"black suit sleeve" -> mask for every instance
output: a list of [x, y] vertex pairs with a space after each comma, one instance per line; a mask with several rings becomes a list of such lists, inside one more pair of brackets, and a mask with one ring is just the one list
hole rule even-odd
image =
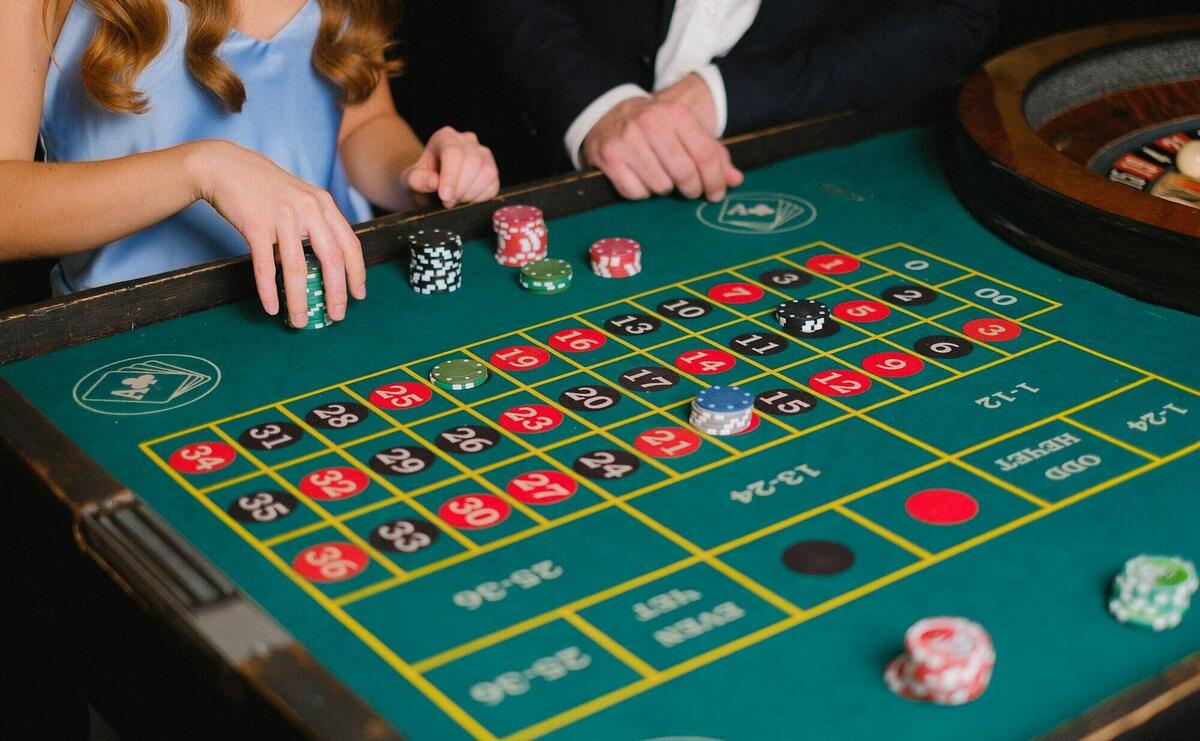
[[979, 60], [998, 27], [997, 0], [897, 0], [838, 3], [838, 10], [817, 18], [803, 8], [817, 5], [787, 0], [763, 0], [758, 17], [729, 54], [716, 62], [725, 82], [728, 110], [727, 134], [739, 133], [803, 117], [852, 108], [864, 108], [910, 98], [953, 82]]
[[478, 3], [478, 20], [483, 23], [487, 33], [496, 43], [508, 78], [521, 88], [520, 92], [543, 132], [554, 141], [561, 141], [571, 123], [596, 98], [615, 87], [624, 83], [645, 84], [644, 73], [636, 63], [622, 64], [604, 51], [593, 34], [605, 32], [598, 29], [590, 29], [563, 3], [552, 0], [484, 0]]

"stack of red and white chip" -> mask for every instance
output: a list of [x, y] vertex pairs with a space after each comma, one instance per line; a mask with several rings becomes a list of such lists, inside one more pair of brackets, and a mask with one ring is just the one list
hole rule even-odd
[[619, 237], [597, 240], [589, 249], [592, 268], [596, 275], [606, 278], [622, 278], [631, 277], [641, 272], [641, 248], [639, 243], [631, 239]]
[[912, 625], [905, 634], [906, 651], [892, 660], [885, 669], [884, 677], [890, 691], [906, 699], [944, 705], [961, 705], [976, 699], [984, 693], [990, 680], [995, 661], [995, 654], [989, 634], [978, 624], [962, 617], [937, 616], [925, 618]]
[[543, 212], [536, 207], [523, 205], [510, 205], [496, 210], [493, 215], [493, 226], [497, 236], [496, 260], [503, 266], [518, 267], [546, 258], [548, 250], [548, 232]]

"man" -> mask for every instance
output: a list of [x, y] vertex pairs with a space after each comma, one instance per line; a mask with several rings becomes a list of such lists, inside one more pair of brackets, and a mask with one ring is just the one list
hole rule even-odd
[[977, 62], [997, 26], [997, 0], [487, 0], [480, 4], [480, 19], [501, 48], [503, 65], [520, 92], [541, 134], [557, 144], [575, 167], [598, 166], [623, 196], [634, 199], [677, 191], [687, 197], [719, 200], [743, 179], [718, 138], [831, 111], [874, 106], [916, 96], [950, 83]]

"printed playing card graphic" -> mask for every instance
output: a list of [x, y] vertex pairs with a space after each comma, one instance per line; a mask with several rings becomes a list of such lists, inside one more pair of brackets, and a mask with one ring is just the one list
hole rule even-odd
[[120, 402], [142, 404], [167, 404], [212, 380], [211, 376], [158, 360], [143, 360], [106, 371], [82, 395], [83, 401]]
[[751, 234], [766, 234], [799, 228], [811, 222], [816, 216], [815, 208], [806, 200], [785, 194], [745, 192], [731, 195], [718, 204], [702, 204], [696, 214], [701, 222], [721, 230]]

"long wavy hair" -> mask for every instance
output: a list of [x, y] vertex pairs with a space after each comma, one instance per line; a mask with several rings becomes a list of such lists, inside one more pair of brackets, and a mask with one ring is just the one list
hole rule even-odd
[[[168, 31], [168, 12], [164, 0], [88, 0], [100, 23], [82, 59], [82, 80], [86, 90], [101, 104], [112, 111], [137, 114], [147, 111], [151, 102], [135, 87], [138, 76], [161, 51]], [[383, 76], [397, 70], [399, 63], [383, 61], [394, 16], [387, 14], [388, 0], [319, 0], [321, 19], [311, 58], [314, 68], [341, 89], [343, 104], [352, 105], [366, 100]], [[232, 113], [240, 112], [247, 94], [243, 82], [215, 52], [236, 22], [230, 0], [180, 0], [190, 11], [184, 54], [188, 72]]]

